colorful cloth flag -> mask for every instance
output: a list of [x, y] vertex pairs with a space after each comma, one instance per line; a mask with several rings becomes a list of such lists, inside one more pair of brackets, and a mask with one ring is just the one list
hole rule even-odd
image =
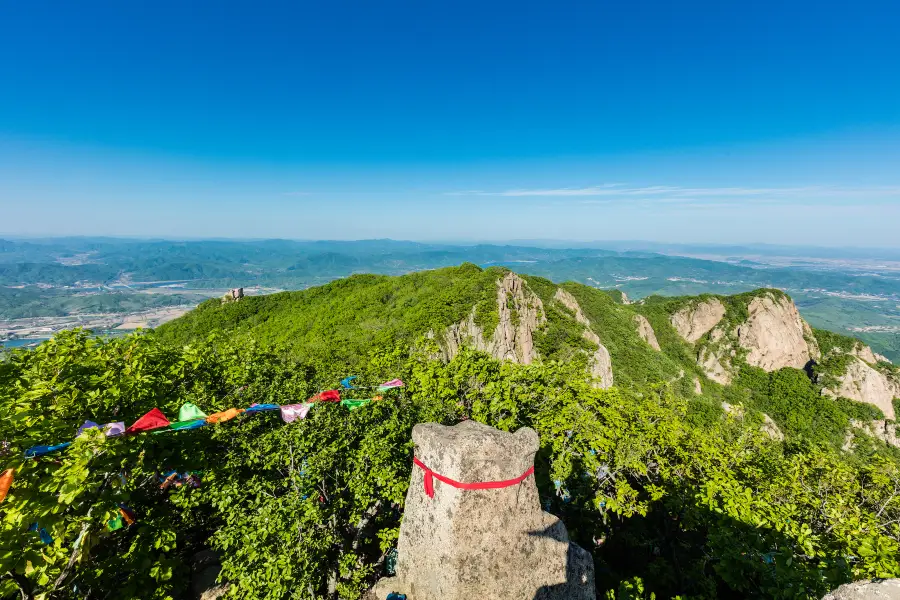
[[187, 421], [193, 421], [197, 419], [205, 419], [208, 415], [192, 403], [188, 402], [183, 404], [179, 410], [178, 417], [178, 421], [182, 422]]
[[45, 528], [41, 528], [38, 522], [35, 522], [29, 527], [29, 531], [34, 532], [38, 532], [41, 542], [48, 545], [52, 545], [54, 542], [53, 538], [50, 535]]
[[208, 423], [205, 418], [200, 418], [192, 420], [184, 421], [180, 421], [170, 424], [168, 428], [171, 430], [181, 430], [194, 429], [199, 428], [204, 426]]
[[167, 427], [170, 423], [163, 413], [157, 408], [153, 409], [141, 417], [132, 425], [125, 430], [125, 433], [129, 435], [142, 432], [160, 428]]
[[14, 478], [14, 469], [8, 467], [0, 476], [0, 504], [4, 501], [13, 482]]
[[136, 514], [127, 506], [119, 502], [119, 512], [121, 516], [124, 520], [129, 527], [136, 522]]
[[245, 413], [250, 413], [280, 409], [280, 405], [272, 404], [257, 404], [253, 403], [250, 407], [246, 409]]
[[351, 411], [356, 409], [372, 401], [371, 399], [343, 399], [340, 403], [345, 406]]
[[77, 430], [76, 437], [80, 436], [85, 430], [95, 428], [99, 429], [101, 427], [96, 423], [87, 419]]
[[307, 415], [312, 406], [312, 403], [300, 403], [302, 404], [284, 405], [280, 407], [282, 419], [286, 422], [292, 422], [298, 419], [304, 419]]
[[206, 420], [209, 423], [220, 423], [234, 418], [245, 412], [244, 409], [231, 408], [227, 410], [209, 415]]
[[383, 383], [378, 387], [378, 391], [384, 391], [395, 388], [402, 387], [405, 385], [400, 379], [394, 379]]
[[107, 525], [108, 531], [115, 531], [120, 529], [124, 527], [125, 525], [123, 518], [121, 514], [108, 521]]
[[350, 376], [341, 380], [340, 385], [346, 389], [357, 389], [352, 383], [358, 376]]
[[33, 458], [54, 452], [66, 448], [71, 445], [71, 441], [66, 443], [50, 446], [35, 446], [26, 450], [24, 454], [26, 458]]
[[307, 402], [315, 402], [320, 401], [327, 402], [331, 401], [336, 402], [340, 401], [340, 392], [337, 390], [328, 390], [319, 393], [310, 398]]
[[113, 437], [118, 436], [124, 434], [126, 430], [124, 422], [114, 422], [103, 425], [104, 432], [107, 437]]

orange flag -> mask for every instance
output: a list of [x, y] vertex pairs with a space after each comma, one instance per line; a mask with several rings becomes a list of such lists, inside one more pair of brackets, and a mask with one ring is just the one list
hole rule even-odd
[[219, 412], [208, 416], [206, 420], [209, 423], [217, 423], [229, 420], [234, 418], [243, 413], [245, 409], [232, 408], [225, 411]]
[[4, 501], [13, 482], [14, 469], [10, 468], [4, 471], [0, 476], [0, 504]]

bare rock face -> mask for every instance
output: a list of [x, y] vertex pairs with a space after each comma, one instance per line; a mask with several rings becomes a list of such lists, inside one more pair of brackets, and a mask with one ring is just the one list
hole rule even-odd
[[703, 302], [685, 307], [673, 314], [671, 318], [671, 323], [680, 336], [690, 343], [695, 343], [715, 326], [725, 314], [726, 310], [724, 306], [718, 299], [713, 298]]
[[[595, 596], [593, 562], [587, 551], [569, 542], [565, 526], [555, 517], [542, 511], [533, 474], [516, 484], [496, 489], [462, 490], [433, 478], [433, 498], [426, 494], [426, 472], [414, 466], [399, 536], [396, 577], [380, 579], [371, 594], [383, 600], [392, 592], [405, 594], [412, 600], [470, 600], [477, 597], [504, 600], [593, 600]], [[510, 434], [469, 420], [452, 427], [432, 423], [416, 425], [413, 431], [416, 457], [436, 474], [465, 483], [503, 481], [518, 478], [531, 467], [539, 444], [537, 433], [527, 427]]]
[[591, 357], [589, 364], [590, 374], [596, 383], [596, 387], [607, 388], [613, 386], [613, 375], [611, 357], [606, 347], [602, 344], [598, 335], [592, 330], [590, 321], [583, 313], [575, 297], [561, 288], [557, 288], [554, 299], [562, 304], [574, 313], [576, 321], [582, 324], [585, 328], [582, 334], [583, 338], [596, 345], [597, 349]]
[[767, 435], [772, 439], [778, 441], [784, 441], [784, 435], [773, 419], [767, 414], [763, 413], [763, 417], [764, 421], [761, 427], [761, 431]]
[[637, 329], [638, 335], [643, 339], [656, 351], [660, 351], [661, 349], [652, 327], [648, 320], [643, 315], [635, 315], [634, 319]]
[[[897, 434], [897, 426], [894, 422], [883, 420], [862, 421], [856, 420], [851, 420], [850, 425], [852, 429], [858, 430], [869, 436], [880, 440], [889, 445], [900, 448], [900, 438]], [[845, 447], [852, 446], [852, 438], [845, 443]]]
[[704, 394], [703, 393], [703, 389], [699, 378], [695, 377], [694, 380], [694, 390], [695, 394], [700, 395]]
[[[760, 431], [765, 434], [771, 439], [777, 441], [784, 441], [784, 436], [777, 424], [767, 414], [763, 413], [763, 422], [760, 427]], [[723, 410], [728, 414], [738, 419], [742, 419], [745, 413], [743, 406], [732, 405], [726, 402], [722, 402]]]
[[[497, 358], [524, 364], [531, 364], [537, 356], [533, 341], [533, 333], [546, 322], [542, 301], [527, 288], [525, 281], [514, 273], [509, 272], [498, 283], [498, 292], [497, 299], [500, 322], [494, 332], [491, 342], [491, 353]], [[512, 310], [516, 310], [517, 320], [513, 318]]]
[[481, 351], [489, 352], [490, 350], [484, 339], [484, 331], [475, 323], [475, 310], [474, 307], [467, 318], [459, 323], [449, 326], [444, 333], [444, 344], [442, 345], [443, 359], [449, 360], [456, 356], [462, 347], [471, 347]]
[[876, 364], [879, 360], [869, 346], [860, 343], [853, 349], [852, 354], [867, 363], [872, 364]]
[[776, 298], [769, 294], [752, 299], [748, 307], [749, 319], [737, 328], [738, 344], [749, 351], [745, 358], [748, 364], [770, 371], [786, 367], [804, 368], [812, 358], [806, 338], [804, 324], [793, 302], [785, 297]]
[[838, 378], [839, 384], [836, 388], [823, 389], [823, 394], [834, 397], [843, 397], [877, 406], [890, 421], [895, 419], [895, 413], [892, 400], [900, 396], [900, 383], [893, 378], [873, 368], [858, 358], [854, 358], [848, 366], [844, 375]]
[[822, 600], [900, 600], [900, 579], [884, 579], [886, 580], [868, 581], [860, 581], [843, 585], [831, 592], [825, 595]]
[[710, 348], [703, 348], [698, 358], [698, 364], [709, 379], [723, 385], [728, 385], [732, 382], [731, 364], [730, 360], [721, 349], [717, 351]]
[[475, 323], [475, 307], [466, 319], [447, 328], [443, 335], [442, 353], [445, 360], [449, 360], [458, 354], [461, 347], [465, 346], [486, 352], [500, 360], [507, 360], [522, 364], [530, 364], [539, 357], [534, 346], [533, 335], [546, 321], [543, 305], [539, 297], [529, 290], [524, 281], [515, 273], [507, 273], [497, 284], [497, 302], [499, 317], [499, 323], [493, 333], [489, 342], [485, 340], [485, 332]]

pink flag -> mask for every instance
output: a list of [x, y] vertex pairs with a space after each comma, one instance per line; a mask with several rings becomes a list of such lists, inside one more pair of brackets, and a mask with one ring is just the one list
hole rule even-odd
[[403, 387], [404, 383], [399, 379], [394, 379], [384, 383], [379, 386], [381, 388], [390, 388]]
[[286, 422], [292, 422], [297, 419], [304, 419], [312, 406], [312, 403], [300, 403], [302, 404], [284, 405], [280, 407], [282, 419]]

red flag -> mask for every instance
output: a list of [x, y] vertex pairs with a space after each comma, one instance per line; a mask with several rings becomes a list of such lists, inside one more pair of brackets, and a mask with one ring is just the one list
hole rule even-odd
[[337, 390], [327, 390], [315, 395], [309, 399], [309, 402], [336, 402], [340, 401], [340, 392]]
[[133, 434], [169, 426], [170, 422], [158, 408], [154, 408], [140, 418], [132, 425], [126, 429], [125, 434]]

